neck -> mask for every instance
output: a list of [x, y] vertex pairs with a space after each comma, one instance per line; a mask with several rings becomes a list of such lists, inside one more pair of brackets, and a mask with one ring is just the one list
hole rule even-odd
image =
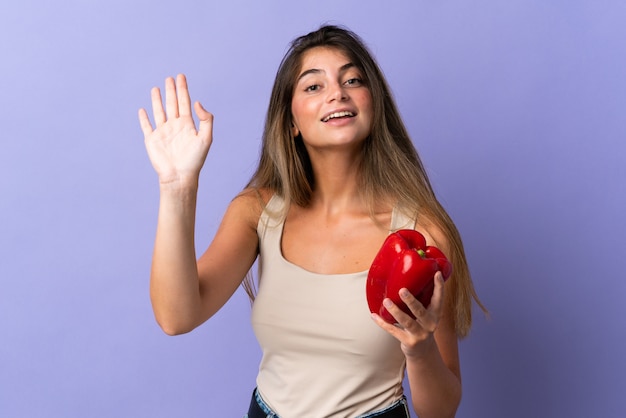
[[315, 179], [315, 184], [311, 204], [316, 207], [321, 208], [329, 213], [334, 213], [347, 210], [364, 210], [363, 202], [359, 190], [359, 184], [358, 179], [360, 162], [358, 158], [346, 158], [345, 155], [332, 154], [317, 158], [311, 158], [312, 167]]

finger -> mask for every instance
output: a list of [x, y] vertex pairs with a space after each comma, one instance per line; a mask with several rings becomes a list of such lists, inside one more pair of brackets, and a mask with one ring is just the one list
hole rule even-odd
[[443, 308], [444, 292], [444, 280], [441, 272], [436, 272], [434, 279], [435, 286], [434, 287], [433, 295], [431, 299], [431, 303], [430, 307], [439, 315]]
[[411, 325], [414, 321], [412, 317], [401, 309], [398, 305], [393, 302], [390, 298], [385, 298], [383, 301], [383, 305], [391, 316], [396, 320], [396, 324], [393, 326], [404, 328]]
[[[422, 325], [426, 322], [426, 317], [428, 312], [422, 303], [405, 288], [403, 288], [397, 293], [402, 301], [409, 309], [415, 318], [416, 321]], [[409, 326], [414, 322], [412, 317], [409, 320], [405, 326]]]
[[425, 316], [427, 312], [426, 309], [421, 302], [410, 293], [407, 288], [403, 288], [399, 290], [399, 295], [401, 299], [407, 306], [416, 318], [419, 318]]
[[212, 139], [213, 115], [209, 112], [205, 110], [199, 102], [194, 102], [194, 109], [199, 120], [198, 136], [203, 138], [207, 138]]
[[191, 116], [191, 105], [186, 78], [183, 74], [179, 74], [176, 79], [176, 83], [178, 106], [178, 111], [180, 116]]
[[163, 124], [166, 120], [166, 116], [163, 107], [162, 99], [160, 89], [155, 86], [151, 91], [151, 97], [152, 107], [155, 124], [157, 127]]
[[372, 313], [371, 316], [375, 323], [379, 326], [400, 341], [403, 337], [403, 330], [397, 326], [390, 324], [384, 320], [381, 316], [375, 313]]
[[165, 92], [166, 96], [165, 101], [166, 108], [167, 118], [176, 118], [179, 116], [178, 103], [176, 92], [175, 80], [171, 77], [167, 77], [165, 84]]
[[148, 136], [153, 130], [153, 128], [151, 124], [147, 113], [145, 109], [141, 108], [138, 113], [139, 121], [142, 132], [143, 132], [144, 136]]
[[437, 321], [423, 305], [420, 301], [411, 294], [406, 288], [403, 288], [398, 292], [401, 299], [408, 307], [415, 317], [415, 319], [401, 324], [407, 328], [409, 328], [417, 322], [423, 329], [432, 332], [436, 329]]

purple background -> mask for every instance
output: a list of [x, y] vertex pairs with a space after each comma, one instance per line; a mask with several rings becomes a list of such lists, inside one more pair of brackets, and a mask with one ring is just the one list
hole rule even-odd
[[477, 313], [473, 334], [461, 343], [464, 396], [458, 417], [625, 417], [625, 276], [626, 50], [626, 4], [621, 0], [350, 1], [281, 2], [108, 0], [53, 2], [25, 0], [0, 3], [0, 417], [241, 417], [253, 386], [260, 353], [249, 324], [249, 305], [242, 290], [210, 321], [189, 335], [167, 338], [154, 323], [148, 297], [148, 277], [158, 201], [157, 180], [146, 155], [136, 117], [137, 108], [149, 105], [149, 89], [177, 72], [187, 73], [193, 95], [215, 114], [215, 141], [202, 176], [198, 221], [198, 252], [206, 247], [230, 198], [244, 185], [255, 166], [263, 120], [273, 76], [289, 41], [325, 22], [344, 24], [362, 35], [380, 61], [438, 193], [463, 234], [477, 289], [493, 315], [489, 321]]

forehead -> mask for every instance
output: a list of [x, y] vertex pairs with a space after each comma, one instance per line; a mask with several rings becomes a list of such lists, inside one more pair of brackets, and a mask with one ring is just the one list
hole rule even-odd
[[340, 68], [351, 62], [350, 57], [338, 48], [326, 47], [315, 47], [310, 49], [303, 54], [301, 58], [299, 74], [311, 69], [320, 69], [322, 70], [327, 69]]

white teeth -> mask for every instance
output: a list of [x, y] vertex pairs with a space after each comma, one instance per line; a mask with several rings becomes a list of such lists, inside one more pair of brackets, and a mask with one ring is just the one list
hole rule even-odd
[[340, 112], [336, 112], [329, 115], [325, 117], [325, 118], [321, 121], [326, 122], [331, 119], [336, 118], [349, 116], [350, 117], [354, 116], [352, 112], [346, 111], [342, 111]]

